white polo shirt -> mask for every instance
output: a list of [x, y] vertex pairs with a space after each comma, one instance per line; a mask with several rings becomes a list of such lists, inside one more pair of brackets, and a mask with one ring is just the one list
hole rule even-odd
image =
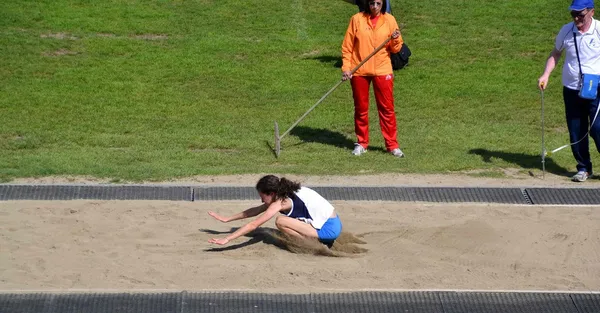
[[565, 51], [565, 60], [562, 73], [562, 82], [565, 87], [575, 90], [579, 90], [580, 78], [579, 66], [574, 43], [573, 33], [576, 32], [576, 39], [578, 47], [581, 64], [581, 69], [584, 74], [600, 74], [600, 24], [597, 20], [593, 19], [590, 27], [587, 32], [581, 34], [577, 29], [573, 21], [563, 26], [556, 38], [555, 47], [558, 51]]

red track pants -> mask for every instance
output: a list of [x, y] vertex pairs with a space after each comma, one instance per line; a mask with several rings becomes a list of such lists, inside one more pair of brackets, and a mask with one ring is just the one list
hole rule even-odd
[[393, 74], [380, 76], [353, 76], [351, 79], [355, 110], [354, 119], [355, 117], [355, 131], [357, 138], [357, 143], [367, 149], [369, 144], [369, 120], [368, 116], [369, 110], [369, 86], [372, 80], [378, 110], [380, 126], [385, 142], [386, 149], [390, 151], [399, 147], [397, 140], [397, 126], [396, 117], [394, 109], [393, 86]]

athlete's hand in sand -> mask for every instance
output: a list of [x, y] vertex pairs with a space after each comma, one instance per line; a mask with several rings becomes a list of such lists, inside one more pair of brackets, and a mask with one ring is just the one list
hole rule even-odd
[[220, 215], [212, 211], [209, 211], [208, 214], [214, 218], [224, 223], [228, 222], [228, 220], [227, 218]]
[[212, 238], [207, 242], [215, 244], [224, 245], [230, 242], [229, 241], [227, 238]]

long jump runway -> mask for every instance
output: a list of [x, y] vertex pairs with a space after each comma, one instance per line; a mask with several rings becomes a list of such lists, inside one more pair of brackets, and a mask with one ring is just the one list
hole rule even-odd
[[[411, 312], [420, 313], [505, 312], [550, 313], [554, 312], [600, 313], [600, 292], [488, 291], [459, 291], [442, 290], [420, 291], [374, 291], [314, 293], [309, 289], [302, 293], [260, 293], [244, 291], [178, 291], [102, 292], [0, 291], [0, 313], [27, 313], [31, 312], [58, 313], [78, 312], [87, 313], [122, 312], [140, 313], [165, 312], [181, 313], [188, 312], [341, 312]], [[313, 187], [328, 199], [335, 200], [370, 201], [376, 200], [389, 201], [456, 202], [506, 203], [520, 205], [600, 205], [600, 189], [550, 188], [465, 188], [443, 187]], [[27, 200], [151, 200], [196, 201], [241, 200], [257, 199], [254, 188], [248, 187], [149, 186], [142, 185], [0, 185], [0, 201]]]

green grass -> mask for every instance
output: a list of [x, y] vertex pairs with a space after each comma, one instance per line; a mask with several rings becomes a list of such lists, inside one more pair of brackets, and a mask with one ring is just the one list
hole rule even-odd
[[[369, 153], [359, 158], [349, 155], [354, 140], [352, 95], [348, 84], [342, 84], [283, 140], [281, 158], [273, 157], [273, 122], [278, 121], [282, 133], [340, 79], [340, 46], [350, 17], [357, 9], [343, 1], [292, 0], [234, 1], [27, 1], [23, 0], [0, 3], [0, 179], [57, 175], [83, 175], [122, 180], [158, 180], [188, 176], [271, 172], [302, 174], [442, 173], [477, 170], [493, 173], [502, 168], [540, 168], [540, 95], [535, 86], [560, 26], [570, 20], [565, 3], [556, 0], [523, 2], [490, 0], [402, 2], [393, 0], [394, 16], [406, 26], [403, 35], [413, 53], [408, 67], [396, 73], [395, 93], [399, 141], [408, 158], [397, 160], [384, 152], [374, 101], [371, 107], [371, 145]], [[553, 74], [546, 95], [545, 115], [547, 148], [554, 148], [567, 142], [560, 78], [560, 64]], [[547, 169], [560, 174], [574, 170], [574, 162], [567, 148], [547, 161]]]

